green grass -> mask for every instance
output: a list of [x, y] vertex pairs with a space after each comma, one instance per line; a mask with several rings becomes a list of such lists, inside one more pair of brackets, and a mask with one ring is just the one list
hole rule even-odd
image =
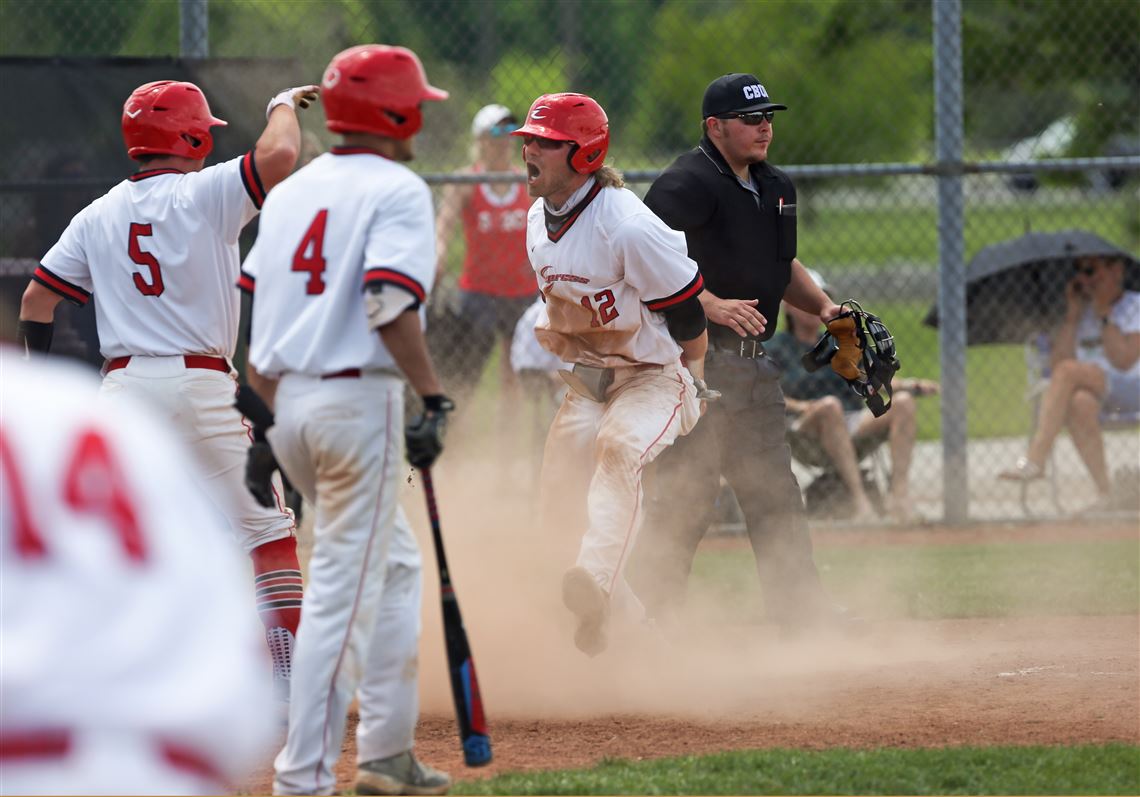
[[[825, 547], [816, 550], [816, 561], [830, 593], [874, 619], [989, 617], [1061, 614], [1066, 615], [1126, 614], [1140, 611], [1140, 542], [1134, 539], [1079, 543], [999, 543], [974, 545]], [[694, 577], [711, 601], [722, 607], [728, 622], [760, 622], [762, 603], [751, 552], [744, 548], [737, 550], [701, 550], [694, 564]]]
[[504, 774], [484, 781], [464, 781], [453, 786], [452, 794], [767, 794], [771, 795], [808, 794], [916, 794], [1041, 795], [1074, 794], [1103, 795], [1140, 793], [1140, 748], [1115, 744], [1106, 746], [954, 748], [927, 750], [860, 750], [838, 749], [814, 752], [790, 750], [743, 751], [704, 756], [633, 762], [607, 759], [592, 769]]
[[[797, 248], [801, 260], [808, 264], [826, 265], [828, 269], [884, 267], [900, 263], [935, 268], [938, 261], [938, 230], [937, 207], [932, 204], [915, 205], [897, 194], [879, 193], [862, 207], [813, 209], [810, 198], [803, 205]], [[967, 259], [984, 246], [1019, 236], [1028, 230], [1049, 231], [1076, 228], [1092, 231], [1125, 248], [1135, 251], [1140, 245], [1140, 232], [1136, 220], [1140, 212], [1133, 190], [1100, 196], [1082, 195], [1077, 202], [1062, 195], [1051, 201], [1022, 199], [1003, 203], [993, 202], [979, 203], [966, 196], [965, 251]]]

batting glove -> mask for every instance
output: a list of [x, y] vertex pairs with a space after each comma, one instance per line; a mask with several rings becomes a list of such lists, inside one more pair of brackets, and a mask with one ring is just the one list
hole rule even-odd
[[278, 464], [268, 442], [262, 441], [255, 441], [248, 450], [245, 472], [245, 485], [258, 503], [263, 507], [271, 508], [276, 506], [276, 501], [271, 480], [274, 472], [278, 470]]
[[447, 422], [447, 415], [455, 409], [454, 402], [442, 395], [424, 396], [424, 412], [407, 425], [405, 432], [406, 454], [409, 463], [415, 468], [421, 470], [431, 467], [442, 451]]
[[702, 378], [693, 377], [694, 385], [696, 389], [696, 397], [700, 400], [708, 402], [716, 401], [722, 397], [722, 393], [717, 390], [709, 388], [706, 382]]
[[319, 96], [319, 86], [313, 85], [307, 85], [284, 90], [270, 100], [266, 110], [266, 119], [277, 105], [285, 105], [295, 110], [298, 105], [302, 109], [308, 108]]

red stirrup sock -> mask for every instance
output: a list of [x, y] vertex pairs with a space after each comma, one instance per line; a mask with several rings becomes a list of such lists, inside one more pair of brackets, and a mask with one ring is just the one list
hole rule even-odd
[[282, 699], [287, 699], [294, 639], [299, 625], [302, 600], [302, 576], [296, 550], [296, 538], [292, 536], [262, 544], [250, 553], [254, 566], [257, 609], [266, 631], [266, 638], [273, 664], [274, 681]]

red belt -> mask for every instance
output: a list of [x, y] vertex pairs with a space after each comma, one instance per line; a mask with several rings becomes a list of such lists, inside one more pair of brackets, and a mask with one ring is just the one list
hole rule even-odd
[[71, 737], [69, 732], [65, 730], [28, 731], [18, 732], [6, 729], [0, 732], [0, 760], [35, 758], [58, 758], [68, 753], [71, 746]]
[[[206, 355], [184, 355], [183, 360], [186, 368], [215, 370], [228, 373], [231, 369], [228, 361], [224, 358]], [[106, 373], [126, 367], [132, 356], [124, 356], [111, 359], [106, 362], [105, 369]]]
[[361, 368], [349, 368], [340, 371], [322, 375], [321, 380], [343, 378], [360, 378], [362, 374]]
[[[0, 760], [7, 761], [66, 757], [70, 752], [73, 744], [71, 731], [65, 729], [29, 730], [2, 729], [0, 733]], [[154, 740], [159, 755], [170, 765], [177, 769], [223, 784], [223, 776], [211, 760], [197, 750], [156, 736]]]

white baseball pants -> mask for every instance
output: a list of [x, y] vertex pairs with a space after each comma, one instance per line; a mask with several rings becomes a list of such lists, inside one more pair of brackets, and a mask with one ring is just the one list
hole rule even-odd
[[249, 426], [234, 406], [236, 383], [233, 373], [186, 367], [182, 356], [155, 357], [132, 356], [126, 367], [106, 373], [101, 389], [102, 393], [112, 398], [120, 391], [143, 398], [168, 420], [194, 454], [206, 494], [228, 523], [235, 537], [246, 553], [263, 544], [293, 535], [295, 526], [292, 512], [285, 506], [279, 477], [274, 477], [279, 502], [277, 508], [264, 508], [257, 503], [244, 485], [244, 472], [251, 439]]
[[276, 398], [276, 423], [269, 433], [270, 443], [289, 478], [315, 508], [314, 544], [292, 666], [288, 738], [276, 761], [275, 794], [331, 794], [336, 784], [333, 769], [341, 751], [347, 711], [355, 692], [361, 716], [357, 734], [358, 761], [387, 757], [412, 748], [418, 712], [418, 646], [420, 631], [421, 561], [418, 545], [398, 501], [401, 480], [407, 472], [403, 440], [403, 381], [394, 375], [366, 372], [362, 377], [327, 379], [288, 373], [281, 379]]
[[638, 366], [615, 369], [615, 379], [604, 404], [568, 391], [549, 431], [545, 447], [541, 488], [544, 525], [557, 527], [572, 524], [584, 529], [576, 563], [592, 574], [612, 601], [615, 613], [639, 621], [640, 605], [625, 581], [623, 572], [641, 521], [643, 469], [680, 435], [688, 434], [699, 418], [699, 405], [689, 371], [678, 362], [663, 366]]

